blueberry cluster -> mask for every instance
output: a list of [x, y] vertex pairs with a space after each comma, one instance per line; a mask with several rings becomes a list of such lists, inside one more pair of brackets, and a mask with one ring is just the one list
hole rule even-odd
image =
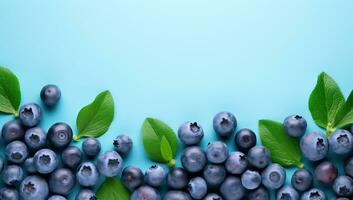
[[[95, 193], [89, 188], [97, 185], [100, 175], [109, 177], [116, 176], [121, 173], [123, 166], [123, 160], [121, 156], [127, 153], [132, 148], [132, 141], [128, 136], [122, 135], [118, 136], [114, 141], [115, 151], [108, 151], [100, 154], [101, 148], [100, 142], [94, 138], [88, 138], [83, 141], [82, 146], [82, 150], [76, 146], [70, 145], [73, 135], [72, 129], [68, 124], [61, 122], [53, 124], [47, 132], [42, 128], [38, 126], [42, 116], [42, 110], [38, 104], [30, 103], [22, 106], [19, 111], [19, 119], [15, 119], [8, 122], [3, 125], [1, 133], [2, 139], [6, 145], [5, 150], [5, 158], [0, 157], [0, 171], [2, 171], [1, 178], [5, 185], [0, 191], [0, 200], [16, 200], [20, 199], [27, 200], [65, 200], [66, 196], [70, 194], [77, 182], [81, 187], [81, 189], [76, 196], [75, 200], [96, 200]], [[45, 106], [52, 107], [56, 105], [60, 98], [61, 92], [57, 86], [53, 85], [46, 85], [41, 91], [40, 96]], [[96, 162], [92, 161], [96, 158]]]

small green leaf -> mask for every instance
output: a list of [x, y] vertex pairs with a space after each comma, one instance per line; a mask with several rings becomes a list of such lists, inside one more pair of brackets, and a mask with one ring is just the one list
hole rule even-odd
[[120, 179], [112, 177], [107, 177], [100, 187], [99, 188], [96, 194], [98, 200], [130, 200], [130, 193], [128, 189], [123, 185]]
[[13, 74], [9, 69], [0, 66], [0, 112], [8, 114], [12, 114], [16, 116], [18, 116], [18, 110], [21, 100], [21, 94], [19, 81], [15, 74]]
[[301, 161], [301, 153], [299, 145], [299, 140], [296, 138], [288, 136], [285, 132], [282, 123], [270, 120], [259, 120], [259, 132], [261, 137], [261, 141], [264, 146], [268, 148], [271, 153], [271, 157], [273, 162], [280, 164], [287, 167], [290, 166], [295, 165], [299, 167], [303, 167], [303, 163]]
[[345, 99], [340, 89], [337, 84], [330, 76], [323, 72], [319, 76], [315, 87], [310, 96], [309, 101], [309, 109], [314, 120], [317, 125], [325, 129], [330, 133], [334, 125], [334, 121], [337, 113], [345, 103]]
[[178, 147], [178, 143], [176, 135], [172, 129], [166, 124], [159, 119], [151, 118], [146, 118], [142, 126], [142, 133], [144, 148], [149, 158], [155, 161], [163, 163], [168, 163], [170, 166], [175, 164], [174, 158], [176, 154]]
[[341, 128], [351, 124], [353, 124], [353, 90], [348, 97], [346, 102], [345, 103], [337, 113], [334, 122], [334, 128]]
[[76, 124], [77, 124], [78, 134], [74, 136], [74, 140], [76, 141], [82, 137], [98, 137], [105, 133], [108, 129], [114, 117], [114, 101], [112, 96], [109, 91], [104, 91], [98, 95], [92, 103], [82, 108], [79, 113], [77, 117]]

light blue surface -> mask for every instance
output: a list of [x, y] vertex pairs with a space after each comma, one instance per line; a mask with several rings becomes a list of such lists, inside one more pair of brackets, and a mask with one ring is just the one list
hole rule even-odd
[[[113, 93], [116, 104], [116, 116], [108, 133], [99, 138], [105, 150], [112, 149], [112, 140], [117, 134], [127, 133], [134, 139], [134, 149], [126, 160], [126, 164], [139, 166], [145, 169], [153, 163], [146, 158], [143, 149], [140, 134], [140, 127], [145, 117], [156, 117], [163, 120], [176, 130], [181, 123], [188, 120], [196, 120], [204, 127], [206, 134], [203, 144], [216, 139], [212, 127], [212, 118], [217, 112], [225, 110], [233, 112], [239, 121], [239, 128], [250, 128], [256, 130], [258, 119], [267, 118], [282, 121], [287, 115], [297, 113], [306, 117], [309, 123], [309, 130], [317, 130], [308, 111], [308, 97], [316, 82], [316, 77], [321, 71], [325, 71], [337, 80], [346, 96], [353, 87], [353, 38], [353, 1], [232, 1], [228, 0], [210, 1], [200, 0], [138, 1], [134, 0], [124, 1], [85, 1], [81, 0], [69, 1], [0, 1], [0, 65], [5, 65], [14, 71], [20, 78], [23, 102], [39, 102], [39, 92], [42, 86], [48, 83], [55, 83], [61, 87], [63, 96], [56, 110], [44, 112], [44, 119], [40, 125], [47, 129], [53, 122], [64, 121], [70, 124], [76, 131], [75, 120], [79, 109], [91, 101], [102, 90], [109, 89]], [[10, 116], [0, 116], [0, 124], [10, 119]]]

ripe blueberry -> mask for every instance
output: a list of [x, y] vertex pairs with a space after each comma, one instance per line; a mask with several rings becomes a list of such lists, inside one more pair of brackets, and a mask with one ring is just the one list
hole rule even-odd
[[308, 134], [306, 134], [301, 138], [300, 143], [300, 147], [303, 154], [308, 160], [313, 161], [317, 161], [321, 160], [327, 156], [328, 150], [328, 141], [325, 136], [325, 135], [319, 132], [312, 132]]
[[297, 190], [301, 192], [305, 191], [311, 188], [311, 187], [313, 183], [313, 178], [312, 173], [305, 169], [297, 169], [292, 176], [291, 181], [292, 186]]
[[262, 181], [263, 185], [269, 189], [278, 189], [283, 186], [284, 183], [286, 178], [286, 173], [284, 169], [281, 165], [275, 163], [270, 165], [262, 171]]
[[195, 177], [190, 180], [188, 184], [188, 189], [189, 193], [193, 199], [202, 199], [207, 193], [207, 184], [205, 180], [203, 178], [199, 177]]
[[10, 186], [18, 186], [21, 182], [24, 176], [24, 175], [23, 171], [21, 167], [17, 165], [9, 165], [7, 166], [6, 166], [2, 174], [2, 179], [4, 183]]
[[177, 167], [172, 169], [171, 169], [167, 175], [167, 184], [169, 188], [180, 190], [178, 189], [184, 189], [187, 185], [189, 180], [188, 179], [188, 175], [186, 171], [182, 168]]
[[28, 156], [29, 152], [27, 147], [23, 142], [19, 141], [14, 141], [6, 145], [5, 152], [5, 153], [7, 160], [18, 164], [24, 162], [24, 161]]
[[236, 151], [231, 153], [225, 163], [225, 167], [228, 173], [233, 174], [237, 174], [235, 175], [241, 174], [245, 171], [248, 166], [248, 161], [244, 153]]
[[49, 190], [53, 193], [63, 195], [68, 195], [72, 190], [75, 185], [76, 181], [75, 180], [75, 176], [69, 169], [63, 168], [58, 168], [60, 169], [56, 169], [53, 173], [52, 172], [49, 178]]
[[159, 192], [154, 188], [146, 185], [138, 188], [132, 193], [131, 198], [130, 200], [140, 200], [144, 199], [149, 200], [160, 200], [161, 198]]
[[226, 171], [223, 165], [209, 164], [203, 169], [203, 176], [207, 184], [210, 188], [216, 188], [220, 186], [220, 185], [224, 180], [226, 176]]
[[105, 176], [110, 177], [117, 176], [122, 170], [123, 165], [123, 161], [121, 157], [118, 152], [112, 151], [108, 151], [98, 157], [97, 162], [97, 167], [99, 172]]
[[45, 130], [39, 127], [35, 127], [27, 130], [25, 133], [24, 139], [29, 149], [34, 150], [36, 150], [45, 147], [46, 143], [46, 135]]
[[90, 157], [94, 157], [99, 154], [99, 153], [101, 150], [101, 143], [96, 138], [90, 137], [85, 139], [82, 144], [82, 149], [85, 154]]
[[95, 165], [91, 162], [83, 162], [78, 168], [76, 173], [76, 177], [78, 182], [81, 186], [88, 187], [96, 185], [97, 182], [99, 178], [99, 174], [97, 169]]
[[49, 149], [42, 149], [38, 151], [34, 154], [33, 161], [35, 167], [37, 171], [38, 172], [42, 174], [48, 174], [52, 172], [57, 168], [58, 164], [58, 160], [56, 155], [55, 152]]
[[286, 117], [283, 123], [284, 128], [286, 133], [290, 136], [295, 137], [300, 137], [304, 135], [307, 127], [307, 123], [305, 119], [301, 116], [297, 115], [293, 115]]
[[217, 114], [216, 115], [213, 119], [213, 127], [215, 131], [219, 136], [224, 137], [230, 137], [234, 132], [237, 126], [237, 121], [235, 117], [232, 113], [228, 112], [221, 112]]
[[0, 189], [0, 199], [5, 200], [19, 200], [19, 195], [17, 190], [13, 188], [9, 187], [4, 187]]
[[345, 155], [352, 151], [353, 147], [353, 138], [352, 134], [348, 131], [343, 129], [337, 129], [330, 135], [329, 140], [329, 145], [331, 150], [335, 153], [339, 155]]
[[187, 193], [182, 191], [173, 190], [169, 190], [165, 195], [163, 199], [164, 200], [192, 200], [191, 196]]
[[178, 130], [178, 136], [181, 142], [186, 145], [195, 145], [199, 143], [202, 139], [204, 135], [204, 133], [202, 127], [196, 122], [186, 122], [181, 125], [180, 126]]
[[332, 163], [328, 161], [324, 161], [317, 166], [315, 170], [315, 178], [319, 181], [325, 184], [330, 184], [335, 180], [338, 175], [338, 171], [335, 165]]
[[250, 170], [246, 170], [241, 176], [241, 182], [242, 184], [246, 189], [251, 190], [255, 189], [259, 187], [261, 183], [261, 174], [260, 176], [259, 172]]
[[127, 168], [126, 166], [122, 172], [121, 179], [123, 183], [130, 191], [134, 191], [134, 190], [142, 185], [144, 181], [144, 175], [140, 168], [131, 166], [128, 166]]
[[92, 190], [88, 189], [81, 189], [77, 194], [75, 198], [75, 200], [97, 200], [97, 197], [96, 197], [94, 192]]
[[67, 200], [64, 196], [58, 195], [53, 195], [49, 197], [48, 200]]
[[252, 130], [248, 129], [241, 129], [235, 134], [235, 138], [234, 140], [236, 147], [241, 151], [246, 152], [250, 149], [256, 145], [256, 135]]
[[62, 149], [68, 146], [72, 139], [72, 135], [73, 135], [71, 127], [67, 124], [62, 122], [58, 123], [56, 123], [49, 128], [47, 138], [49, 144], [53, 147], [58, 149]]
[[61, 96], [61, 91], [58, 87], [58, 86], [51, 84], [49, 84], [45, 86], [41, 89], [40, 95], [41, 99], [46, 106], [50, 107], [56, 105], [56, 104], [59, 100]]
[[302, 200], [326, 200], [326, 198], [325, 194], [322, 190], [314, 188], [302, 194], [301, 199]]
[[152, 165], [152, 166], [148, 168], [145, 174], [145, 183], [153, 187], [160, 187], [165, 179], [166, 175], [166, 173], [164, 169], [161, 166], [157, 165]]
[[240, 178], [239, 178], [235, 176], [228, 176], [222, 184], [221, 184], [220, 188], [220, 192], [223, 197], [227, 200], [239, 200], [243, 198], [245, 194], [246, 189], [242, 186]]
[[82, 153], [80, 149], [78, 147], [74, 146], [69, 146], [62, 152], [61, 156], [63, 163], [68, 167], [72, 169], [76, 169], [76, 168], [80, 163], [82, 159]]
[[27, 177], [26, 177], [22, 182], [20, 186], [20, 196], [21, 196], [23, 200], [45, 200], [47, 197], [49, 193], [48, 185], [45, 179], [37, 175], [32, 175]]
[[131, 149], [133, 145], [133, 143], [130, 137], [126, 135], [119, 135], [114, 139], [113, 144], [115, 148], [115, 150], [119, 153], [123, 154], [127, 154]]
[[339, 196], [348, 197], [350, 197], [353, 193], [353, 180], [348, 176], [340, 176], [335, 179], [335, 180], [332, 187], [334, 192]]
[[182, 166], [189, 172], [192, 173], [200, 172], [204, 167], [205, 166], [207, 161], [205, 153], [200, 147], [196, 146], [189, 146], [191, 147], [187, 147], [182, 154], [181, 159]]
[[24, 135], [25, 131], [23, 126], [20, 120], [14, 119], [16, 120], [12, 120], [5, 123], [2, 128], [2, 137], [5, 142], [5, 143], [9, 143], [13, 141], [22, 139], [22, 138]]
[[283, 186], [282, 188], [278, 190], [276, 196], [276, 200], [299, 200], [299, 195], [297, 191], [291, 186]]
[[19, 113], [19, 117], [23, 125], [27, 126], [28, 127], [32, 127], [38, 125], [41, 119], [41, 109], [39, 105], [34, 103], [28, 103], [30, 104], [26, 104], [20, 107]]
[[262, 169], [266, 167], [270, 162], [270, 152], [265, 147], [261, 146], [256, 146], [252, 148], [251, 148], [248, 153], [247, 155], [248, 161], [251, 166], [256, 168], [258, 169]]
[[265, 188], [262, 186], [261, 186], [256, 189], [251, 191], [252, 192], [248, 192], [247, 197], [248, 200], [268, 200], [270, 199], [269, 195], [269, 191]]
[[227, 145], [225, 143], [218, 141], [210, 143], [209, 143], [206, 150], [206, 155], [209, 162], [218, 164], [221, 163], [222, 163], [228, 158], [229, 152]]

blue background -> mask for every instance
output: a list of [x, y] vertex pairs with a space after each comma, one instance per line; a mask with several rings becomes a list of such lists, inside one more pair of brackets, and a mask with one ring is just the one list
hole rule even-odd
[[[58, 84], [62, 90], [62, 98], [56, 109], [44, 111], [44, 118], [41, 124], [46, 129], [55, 122], [62, 121], [69, 123], [76, 131], [75, 120], [79, 109], [90, 102], [102, 90], [109, 89], [114, 95], [116, 106], [116, 116], [110, 129], [105, 135], [99, 138], [105, 150], [112, 149], [112, 140], [117, 134], [127, 133], [133, 138], [134, 147], [131, 153], [126, 159], [126, 164], [139, 166], [145, 169], [151, 164], [143, 150], [140, 134], [141, 125], [145, 117], [156, 117], [163, 120], [176, 130], [181, 123], [190, 120], [196, 120], [202, 125], [206, 134], [202, 145], [217, 139], [212, 129], [212, 118], [219, 111], [231, 111], [236, 115], [240, 128], [250, 128], [256, 131], [258, 119], [265, 118], [282, 121], [287, 115], [300, 113], [308, 120], [309, 126], [308, 131], [317, 130], [308, 111], [308, 97], [316, 82], [316, 77], [321, 71], [325, 71], [335, 78], [346, 96], [353, 87], [353, 38], [353, 2], [345, 0], [339, 1], [284, 1], [176, 0], [162, 1], [158, 0], [140, 1], [133, 0], [125, 1], [85, 1], [81, 0], [69, 1], [4, 1], [0, 1], [0, 64], [8, 67], [16, 73], [20, 79], [23, 99], [21, 103], [32, 102], [40, 102], [39, 93], [41, 87], [48, 83]], [[10, 116], [0, 116], [0, 124], [10, 119]], [[230, 147], [235, 149], [230, 140]]]

